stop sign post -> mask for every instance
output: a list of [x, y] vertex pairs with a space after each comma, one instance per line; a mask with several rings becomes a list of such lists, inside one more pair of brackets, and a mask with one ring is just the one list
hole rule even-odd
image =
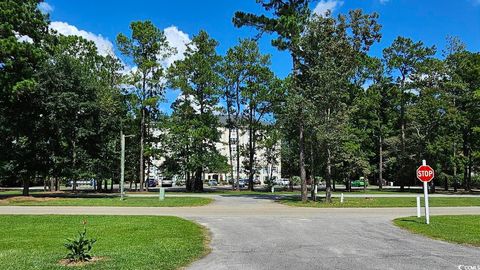
[[426, 224], [429, 224], [429, 212], [428, 191], [428, 183], [433, 180], [434, 176], [434, 171], [431, 167], [426, 164], [426, 160], [422, 160], [422, 166], [420, 166], [417, 170], [417, 178], [421, 181], [423, 182], [424, 190], [425, 210]]

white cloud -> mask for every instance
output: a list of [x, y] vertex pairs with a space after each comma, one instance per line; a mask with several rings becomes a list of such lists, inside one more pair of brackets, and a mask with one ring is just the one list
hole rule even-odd
[[47, 14], [52, 13], [54, 9], [53, 6], [52, 6], [46, 2], [42, 2], [38, 4], [38, 7], [42, 13]]
[[167, 67], [171, 65], [175, 61], [184, 59], [184, 54], [187, 48], [187, 44], [191, 42], [191, 40], [188, 35], [184, 32], [180, 30], [175, 26], [171, 26], [164, 29], [164, 33], [168, 42], [170, 46], [176, 48], [176, 54], [173, 55], [167, 58], [162, 64]]
[[51, 22], [49, 28], [54, 30], [63, 35], [68, 36], [72, 35], [77, 36], [83, 37], [87, 40], [94, 42], [100, 55], [107, 56], [105, 55], [110, 55], [114, 56], [114, 47], [112, 43], [106, 38], [101, 35], [97, 35], [93, 33], [78, 29], [78, 28], [65, 22], [54, 21], [56, 22]]
[[[381, 5], [382, 4], [385, 4], [390, 1], [388, 0], [380, 0]], [[479, 0], [479, 1], [480, 1], [480, 0]]]
[[12, 32], [15, 34], [15, 38], [16, 37], [18, 42], [33, 43], [33, 39], [30, 37], [26, 35], [22, 35], [15, 31]]
[[[191, 41], [191, 40], [188, 34], [180, 30], [175, 26], [171, 26], [164, 29], [164, 33], [167, 40], [169, 44], [169, 46], [175, 48], [176, 53], [170, 56], [164, 60], [160, 63], [163, 67], [167, 68], [172, 65], [175, 61], [184, 59], [187, 46]], [[125, 65], [123, 72], [125, 74], [131, 74], [137, 71], [139, 69], [135, 66]]]
[[320, 16], [325, 16], [328, 10], [329, 10], [333, 13], [335, 10], [336, 9], [342, 6], [344, 2], [343, 1], [335, 0], [321, 0], [316, 6], [313, 11], [316, 14]]

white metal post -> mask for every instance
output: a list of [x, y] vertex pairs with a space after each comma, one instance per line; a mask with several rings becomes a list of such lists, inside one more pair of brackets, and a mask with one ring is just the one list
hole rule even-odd
[[120, 186], [121, 200], [124, 200], [124, 179], [125, 153], [125, 136], [122, 131], [121, 134], [121, 173]]
[[421, 209], [420, 200], [420, 196], [418, 196], [416, 197], [417, 207], [417, 217], [420, 218], [421, 216]]
[[[426, 182], [424, 182], [424, 192], [425, 208], [425, 212], [426, 224], [428, 224], [430, 223], [429, 216], [429, 206], [428, 189], [428, 183]], [[426, 166], [426, 160], [423, 160], [422, 163], [423, 166]]]
[[342, 192], [341, 197], [341, 203], [345, 202], [344, 201], [344, 195]]
[[159, 189], [159, 200], [161, 201], [165, 200], [165, 188], [161, 187]]

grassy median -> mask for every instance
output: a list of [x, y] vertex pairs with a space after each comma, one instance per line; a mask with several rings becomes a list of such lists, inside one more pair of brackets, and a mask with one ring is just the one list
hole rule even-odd
[[158, 197], [149, 197], [141, 198], [129, 197], [122, 201], [119, 197], [105, 197], [83, 198], [73, 198], [51, 197], [23, 197], [19, 196], [17, 197], [8, 197], [0, 200], [0, 206], [78, 206], [97, 206], [120, 207], [181, 207], [202, 206], [211, 203], [214, 199], [199, 197], [167, 197], [161, 202]]
[[79, 267], [65, 267], [58, 263], [67, 254], [63, 244], [66, 238], [73, 237], [78, 231], [83, 229], [82, 221], [87, 220], [87, 232], [89, 237], [96, 238], [97, 242], [94, 246], [93, 255], [102, 259], [92, 264], [80, 268], [83, 269], [176, 269], [185, 266], [208, 253], [208, 235], [203, 227], [193, 222], [175, 217], [127, 216], [0, 216], [0, 225], [2, 232], [0, 239], [0, 268], [12, 270], [21, 269], [75, 269]]
[[[332, 198], [333, 202], [329, 204], [325, 203], [323, 199], [317, 202], [310, 201], [304, 204], [298, 197], [289, 197], [278, 200], [280, 203], [291, 206], [300, 207], [336, 208], [362, 208], [401, 207], [416, 207], [416, 197], [386, 197], [382, 198], [378, 197], [357, 198], [345, 197], [343, 203], [341, 203], [339, 198]], [[480, 206], [480, 197], [467, 198], [463, 197], [430, 197], [429, 202], [431, 207], [455, 207]], [[423, 197], [422, 199], [422, 206], [423, 204]]]
[[464, 216], [431, 216], [429, 225], [425, 224], [425, 219], [413, 217], [399, 218], [394, 220], [394, 224], [411, 232], [432, 238], [460, 244], [466, 244], [480, 247], [480, 216], [476, 215], [469, 216], [468, 214]]

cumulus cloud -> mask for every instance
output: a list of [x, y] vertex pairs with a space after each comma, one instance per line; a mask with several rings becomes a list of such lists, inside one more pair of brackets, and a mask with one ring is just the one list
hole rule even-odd
[[325, 16], [328, 10], [329, 10], [333, 13], [335, 10], [336, 9], [342, 6], [344, 2], [343, 1], [335, 0], [321, 0], [316, 6], [313, 11], [316, 14], [320, 16]]
[[15, 31], [12, 32], [15, 34], [15, 38], [16, 37], [18, 42], [33, 43], [33, 39], [30, 37], [26, 35], [22, 35]]
[[164, 29], [164, 33], [168, 42], [170, 46], [176, 48], [176, 53], [165, 60], [162, 64], [167, 67], [171, 65], [175, 61], [184, 59], [184, 54], [187, 48], [187, 44], [191, 42], [189, 35], [184, 32], [180, 30], [175, 26], [171, 26]]
[[54, 9], [53, 6], [52, 6], [46, 2], [42, 2], [38, 4], [38, 7], [42, 13], [47, 14], [52, 13]]
[[90, 41], [94, 42], [100, 55], [104, 56], [109, 55], [114, 56], [114, 47], [112, 43], [108, 39], [103, 37], [102, 35], [98, 35], [84, 30], [81, 30], [76, 27], [65, 22], [55, 21], [51, 22], [49, 28], [56, 31], [61, 34], [67, 36], [73, 35], [82, 37]]

